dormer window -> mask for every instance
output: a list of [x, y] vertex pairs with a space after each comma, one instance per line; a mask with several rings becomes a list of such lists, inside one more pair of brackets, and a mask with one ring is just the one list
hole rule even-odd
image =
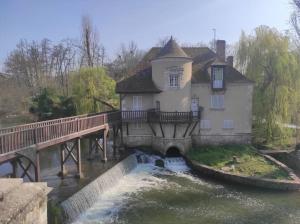
[[223, 89], [224, 87], [224, 67], [215, 66], [213, 67], [212, 68], [212, 88], [215, 89]]

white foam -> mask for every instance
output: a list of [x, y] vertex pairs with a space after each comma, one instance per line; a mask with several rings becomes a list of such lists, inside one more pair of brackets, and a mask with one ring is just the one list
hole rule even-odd
[[149, 189], [158, 188], [162, 186], [168, 182], [163, 179], [154, 176], [153, 174], [161, 172], [155, 167], [151, 164], [139, 164], [131, 173], [125, 176], [119, 182], [119, 183], [104, 193], [100, 196], [98, 201], [94, 204], [92, 208], [88, 209], [74, 224], [84, 224], [95, 223], [96, 220], [98, 224], [99, 223], [110, 223], [114, 222], [117, 218], [118, 212], [124, 205], [133, 193], [137, 193]]
[[[188, 173], [189, 169], [183, 158], [169, 158], [163, 159], [158, 156], [151, 156], [139, 153], [138, 154], [142, 162], [133, 170], [129, 174], [124, 176], [116, 185], [101, 195], [96, 203], [82, 215], [79, 218], [74, 224], [108, 223], [114, 223], [118, 221], [118, 214], [120, 210], [128, 201], [133, 194], [152, 189], [158, 189], [170, 185], [166, 179], [158, 177], [161, 175], [173, 175], [186, 178], [199, 184], [209, 186], [208, 184]], [[165, 168], [156, 167], [154, 164], [156, 159], [162, 159], [165, 163]]]

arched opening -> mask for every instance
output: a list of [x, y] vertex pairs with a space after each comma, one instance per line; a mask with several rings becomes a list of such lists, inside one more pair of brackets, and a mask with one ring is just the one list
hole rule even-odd
[[176, 147], [170, 147], [166, 152], [166, 157], [180, 157], [181, 155], [181, 154], [178, 148]]

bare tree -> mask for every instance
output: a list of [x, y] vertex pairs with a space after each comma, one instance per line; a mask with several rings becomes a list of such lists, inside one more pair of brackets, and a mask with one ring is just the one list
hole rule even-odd
[[291, 23], [299, 39], [300, 37], [300, 0], [294, 0], [292, 1], [295, 9], [291, 16]]
[[33, 95], [38, 92], [43, 88], [48, 87], [57, 87], [62, 90], [63, 94], [68, 95], [68, 77], [70, 72], [79, 66], [76, 63], [76, 49], [71, 40], [66, 40], [62, 41], [56, 45], [52, 45], [50, 41], [45, 39], [38, 43], [37, 41], [29, 42], [25, 40], [21, 40], [17, 47], [8, 57], [5, 62], [5, 71], [8, 73], [13, 75], [13, 77], [17, 83], [27, 86], [31, 91]]
[[97, 31], [95, 27], [94, 29], [91, 19], [87, 16], [83, 16], [82, 19], [81, 41], [80, 50], [81, 48], [81, 66], [89, 66], [87, 67], [101, 66], [104, 64], [103, 63], [105, 55], [105, 50], [103, 46], [99, 43], [99, 36]]
[[62, 89], [62, 91], [64, 95], [68, 95], [69, 87], [69, 75], [71, 71], [76, 69], [77, 66], [76, 61], [76, 51], [73, 46], [72, 40], [65, 40], [63, 41], [57, 45], [53, 46], [51, 58], [54, 69], [54, 73], [56, 77], [58, 84]]
[[116, 80], [120, 80], [130, 76], [134, 71], [136, 67], [141, 60], [144, 55], [143, 51], [139, 50], [137, 45], [135, 42], [131, 41], [128, 45], [122, 44], [121, 45], [119, 50], [118, 51], [116, 59], [110, 64], [107, 65], [110, 75]]
[[51, 60], [48, 60], [51, 53], [50, 48], [50, 40], [44, 39], [39, 43], [34, 41], [30, 43], [25, 40], [21, 40], [14, 51], [9, 55], [5, 62], [5, 69], [7, 73], [15, 74], [14, 76], [18, 82], [24, 84], [28, 87], [35, 91], [39, 88], [50, 83], [47, 80], [47, 75], [51, 73]]

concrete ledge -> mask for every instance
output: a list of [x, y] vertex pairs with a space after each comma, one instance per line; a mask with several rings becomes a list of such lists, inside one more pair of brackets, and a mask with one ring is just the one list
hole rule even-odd
[[0, 192], [1, 196], [0, 205], [0, 224], [27, 224], [32, 223], [47, 224], [47, 195], [51, 190], [46, 183], [23, 183], [22, 179], [0, 179]]
[[[201, 164], [196, 161], [185, 158], [187, 162], [192, 168], [194, 170], [200, 174], [206, 175], [206, 176], [230, 182], [244, 185], [257, 187], [269, 189], [279, 190], [292, 191], [300, 189], [300, 182], [298, 177], [288, 168], [283, 164], [284, 169], [288, 172], [290, 176], [293, 180], [278, 180], [265, 178], [261, 178], [241, 175], [233, 174], [216, 169], [212, 168], [212, 167]], [[281, 162], [276, 161], [276, 164]], [[276, 160], [273, 157], [272, 160]]]

